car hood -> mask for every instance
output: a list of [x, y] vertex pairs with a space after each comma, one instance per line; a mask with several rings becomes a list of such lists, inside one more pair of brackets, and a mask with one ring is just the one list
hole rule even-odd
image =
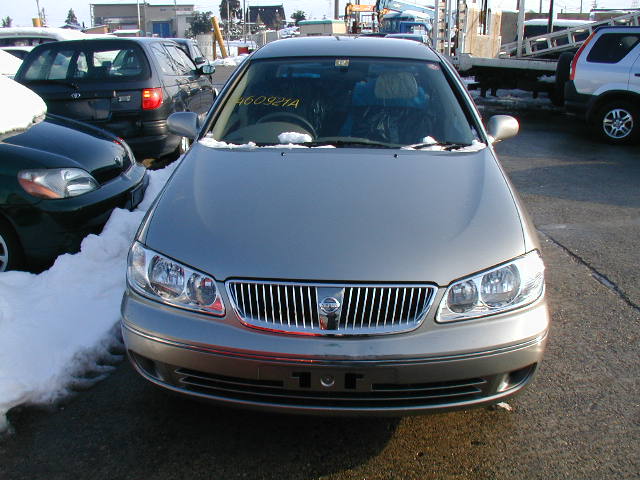
[[364, 149], [284, 149], [224, 150], [195, 145], [174, 174], [141, 232], [141, 240], [149, 247], [222, 280], [233, 277], [290, 280], [386, 282], [434, 282], [443, 286], [455, 279], [500, 263], [526, 252], [520, 214], [509, 186], [490, 149], [473, 152], [440, 152]]
[[32, 126], [28, 130], [3, 139], [3, 143], [28, 148], [42, 161], [45, 168], [60, 167], [76, 167], [84, 169], [93, 175], [100, 183], [111, 178], [118, 173], [129, 166], [131, 161], [122, 145], [115, 141], [116, 137], [107, 132], [83, 123], [57, 116], [48, 115], [44, 121]]

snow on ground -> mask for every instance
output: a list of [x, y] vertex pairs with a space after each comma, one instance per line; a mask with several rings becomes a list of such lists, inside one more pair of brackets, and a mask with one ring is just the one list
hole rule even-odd
[[219, 58], [211, 62], [215, 65], [228, 66], [237, 66], [241, 64], [248, 55], [249, 54], [243, 54], [238, 56], [232, 56], [224, 58]]
[[[27, 128], [32, 124], [37, 122], [43, 119], [46, 112], [46, 107], [45, 103], [39, 96], [29, 89], [18, 83], [0, 74], [0, 91], [2, 94], [0, 97], [0, 135]], [[14, 58], [10, 54], [6, 54]]]
[[[73, 388], [82, 387], [100, 379], [112, 368], [101, 364], [109, 362], [109, 349], [120, 343], [117, 325], [120, 318], [120, 304], [125, 285], [126, 257], [135, 233], [145, 213], [179, 161], [163, 169], [149, 173], [150, 181], [143, 201], [135, 211], [115, 209], [101, 235], [90, 235], [83, 240], [80, 253], [61, 255], [50, 269], [37, 275], [24, 272], [0, 272], [0, 432], [8, 427], [5, 415], [9, 409], [20, 404], [48, 404], [66, 396]], [[87, 372], [94, 379], [88, 381]]]
[[547, 110], [561, 110], [562, 108], [553, 105], [546, 93], [540, 93], [538, 98], [533, 98], [532, 92], [515, 89], [498, 89], [495, 97], [488, 92], [484, 99], [480, 94], [480, 90], [470, 90], [470, 93], [475, 103], [480, 106], [484, 105], [491, 106], [499, 106], [516, 111], [520, 109]]

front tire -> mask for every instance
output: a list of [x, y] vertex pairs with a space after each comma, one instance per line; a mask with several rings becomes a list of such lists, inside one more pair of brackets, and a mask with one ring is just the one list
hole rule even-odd
[[13, 229], [6, 221], [0, 219], [0, 272], [19, 269], [23, 267], [23, 255], [21, 247]]
[[631, 103], [626, 101], [621, 100], [608, 103], [602, 106], [595, 117], [594, 125], [598, 133], [602, 139], [609, 143], [616, 144], [625, 144], [637, 142], [640, 130], [640, 115], [637, 107]]

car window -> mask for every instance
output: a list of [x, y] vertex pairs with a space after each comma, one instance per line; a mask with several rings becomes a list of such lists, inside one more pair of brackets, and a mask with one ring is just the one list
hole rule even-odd
[[51, 49], [43, 52], [30, 64], [25, 74], [25, 79], [30, 80], [65, 80], [69, 71], [69, 66], [72, 58], [75, 52], [74, 50], [55, 50]]
[[41, 80], [90, 80], [95, 81], [124, 79], [148, 75], [148, 66], [141, 52], [137, 47], [109, 48], [101, 48], [97, 45], [93, 49], [91, 44], [83, 44], [81, 49], [62, 49], [54, 48], [41, 50], [37, 56], [32, 59], [25, 72], [24, 77], [26, 81]]
[[192, 44], [193, 53], [194, 55], [194, 59], [197, 58], [205, 58], [205, 56], [197, 44]]
[[640, 34], [624, 33], [611, 33], [607, 34], [603, 34], [596, 42], [590, 51], [587, 57], [587, 62], [600, 63], [616, 63], [623, 59], [640, 41]]
[[279, 143], [279, 135], [286, 132], [295, 132], [308, 135], [312, 141], [332, 144], [353, 141], [391, 146], [409, 145], [431, 141], [470, 144], [475, 138], [469, 118], [453, 91], [440, 63], [422, 61], [355, 58], [320, 58], [305, 60], [270, 60], [254, 61], [227, 97], [210, 134], [217, 140], [238, 144], [253, 142], [260, 144]]
[[177, 67], [178, 71], [180, 75], [188, 75], [193, 72], [196, 68], [194, 63], [184, 51], [175, 45], [166, 45], [166, 49], [172, 57]]
[[182, 75], [181, 70], [175, 59], [163, 45], [159, 43], [157, 43], [152, 46], [152, 51], [162, 71], [166, 75], [170, 75], [174, 76], [178, 75]]
[[143, 63], [141, 56], [137, 51], [131, 48], [125, 49], [94, 52], [94, 60], [97, 55], [104, 57], [109, 57], [113, 56], [113, 61], [110, 66], [107, 61], [101, 61], [101, 65], [108, 67], [107, 72], [110, 77], [131, 77], [140, 75], [142, 73]]

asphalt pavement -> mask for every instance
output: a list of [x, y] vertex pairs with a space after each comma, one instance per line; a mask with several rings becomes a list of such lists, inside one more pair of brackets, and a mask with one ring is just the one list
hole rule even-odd
[[[553, 318], [545, 359], [533, 384], [504, 408], [481, 409], [394, 419], [345, 419], [276, 415], [219, 408], [165, 394], [140, 379], [124, 362], [104, 381], [48, 409], [25, 407], [12, 410], [9, 417], [16, 433], [0, 442], [0, 478], [7, 479], [324, 479], [636, 479], [640, 477], [640, 357], [637, 350], [640, 327], [640, 297], [638, 235], [640, 227], [640, 147], [614, 147], [598, 143], [582, 123], [555, 110], [524, 110], [517, 112], [522, 124], [521, 135], [496, 146], [506, 170], [528, 207], [541, 236], [547, 272], [547, 287]], [[483, 114], [505, 112], [494, 106]]]

